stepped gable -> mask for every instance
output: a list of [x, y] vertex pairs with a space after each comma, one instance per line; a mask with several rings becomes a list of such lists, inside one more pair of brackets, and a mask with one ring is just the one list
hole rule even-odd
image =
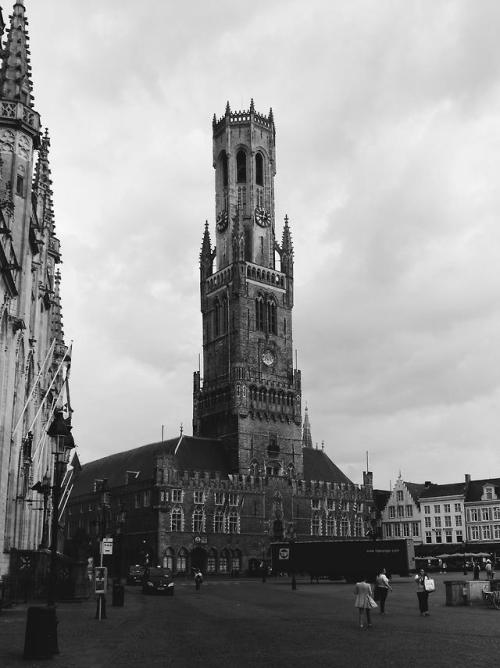
[[422, 484], [403, 481], [403, 483], [412, 497], [415, 503], [418, 503], [418, 499], [423, 495], [423, 493], [426, 489], [426, 485]]
[[303, 447], [304, 478], [307, 482], [313, 480], [317, 481], [341, 483], [346, 483], [354, 487], [354, 484], [331, 460], [324, 451], [308, 447]]
[[[497, 498], [500, 498], [500, 478], [491, 478], [493, 479], [472, 480], [468, 482], [468, 484], [465, 501], [468, 502], [473, 502], [482, 500], [483, 490], [484, 485], [494, 485], [495, 491]], [[466, 483], [460, 483], [464, 487]]]
[[76, 496], [92, 492], [95, 480], [106, 479], [109, 489], [125, 485], [127, 480], [127, 472], [138, 472], [137, 480], [152, 480], [154, 476], [157, 458], [165, 455], [174, 457], [174, 467], [181, 471], [217, 471], [223, 474], [229, 473], [229, 461], [222, 442], [215, 439], [191, 437], [185, 435], [168, 440], [152, 443], [129, 450], [113, 454], [83, 465], [77, 477], [72, 494]]
[[459, 482], [461, 483], [421, 485], [422, 489], [420, 493], [420, 498], [425, 499], [425, 498], [444, 497], [458, 495], [464, 495], [466, 490], [466, 482]]

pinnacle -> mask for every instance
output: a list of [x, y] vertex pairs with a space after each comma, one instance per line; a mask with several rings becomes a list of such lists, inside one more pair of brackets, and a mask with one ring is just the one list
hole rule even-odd
[[[31, 68], [29, 60], [29, 54], [27, 26], [28, 22], [24, 15], [25, 9], [24, 3], [19, 0], [14, 4], [13, 13], [10, 17], [10, 27], [8, 28], [6, 40], [1, 56], [0, 87], [0, 96], [4, 99], [12, 101], [21, 101], [28, 107], [33, 108], [33, 103], [31, 73]], [[1, 18], [0, 29], [4, 25]]]

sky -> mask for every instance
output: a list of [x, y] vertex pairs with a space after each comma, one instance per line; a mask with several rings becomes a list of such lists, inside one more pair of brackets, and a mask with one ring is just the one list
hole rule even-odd
[[26, 0], [36, 107], [50, 133], [56, 228], [63, 248], [62, 291], [65, 338], [74, 343], [71, 376], [74, 434], [82, 463], [162, 438], [192, 432], [192, 378], [202, 348], [198, 261], [205, 219], [214, 233], [215, 188], [212, 161], [212, 116], [222, 117], [228, 99], [233, 110], [248, 109], [252, 97], [257, 111], [267, 114], [272, 106], [276, 127], [276, 232], [280, 240], [284, 216], [289, 216], [295, 252], [294, 341], [314, 440], [353, 481], [360, 484], [367, 459], [377, 488], [387, 489], [400, 473], [406, 481], [460, 482], [468, 472], [474, 478], [500, 477], [499, 437], [500, 431], [500, 40], [500, 4], [495, 0], [338, 0], [170, 1], [88, 0], [81, 2]]

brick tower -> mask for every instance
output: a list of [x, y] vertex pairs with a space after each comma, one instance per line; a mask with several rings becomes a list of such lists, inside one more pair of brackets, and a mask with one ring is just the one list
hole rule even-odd
[[[252, 99], [249, 111], [232, 112], [228, 103], [223, 118], [213, 118], [213, 165], [215, 169], [215, 189], [216, 243], [213, 249], [207, 222], [205, 228], [200, 256], [200, 285], [203, 326], [203, 379], [198, 371], [194, 373], [193, 432], [196, 436], [218, 437], [225, 441], [231, 454], [234, 471], [243, 474], [255, 474], [303, 476], [301, 417], [301, 374], [293, 365], [292, 320], [293, 296], [293, 248], [287, 216], [284, 222], [281, 245], [276, 240], [274, 201], [274, 178], [276, 171], [275, 144], [275, 128], [272, 109], [268, 116], [256, 113]], [[279, 259], [279, 270], [275, 265], [276, 255]]]

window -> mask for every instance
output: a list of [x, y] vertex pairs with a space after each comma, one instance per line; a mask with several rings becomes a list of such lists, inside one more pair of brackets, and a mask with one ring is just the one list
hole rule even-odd
[[171, 531], [178, 532], [182, 531], [182, 510], [179, 508], [174, 508], [171, 513]]
[[267, 314], [268, 332], [273, 334], [277, 334], [277, 323], [276, 308], [276, 304], [272, 301], [267, 301]]
[[207, 573], [215, 573], [216, 571], [216, 559], [214, 554], [210, 553], [207, 559]]
[[202, 509], [198, 508], [193, 512], [192, 522], [193, 528], [193, 532], [200, 533], [204, 531], [204, 514]]
[[228, 493], [227, 497], [228, 501], [228, 504], [231, 506], [237, 506], [238, 504], [238, 494], [234, 493]]
[[420, 530], [419, 523], [417, 522], [413, 522], [412, 525], [412, 536], [414, 537], [418, 537], [420, 534]]
[[430, 543], [432, 543], [432, 534], [430, 531], [426, 531], [425, 534], [425, 542], [429, 544]]
[[203, 504], [204, 502], [204, 495], [203, 491], [195, 491], [193, 497], [194, 495], [194, 503], [197, 504]]
[[434, 505], [434, 513], [436, 514], [440, 514], [441, 510], [440, 505]]
[[499, 520], [500, 518], [500, 508], [499, 506], [495, 506], [494, 508], [493, 506], [493, 519], [495, 520]]
[[237, 183], [245, 183], [247, 179], [246, 172], [246, 155], [243, 150], [239, 150], [236, 157], [237, 175]]
[[392, 537], [392, 524], [388, 524], [384, 526], [385, 532], [385, 536], [388, 538]]
[[436, 531], [436, 543], [442, 543], [442, 535], [441, 531]]
[[256, 300], [256, 330], [261, 331], [265, 331], [265, 307], [263, 299], [260, 295]]
[[444, 518], [444, 526], [447, 527], [451, 527], [452, 525], [451, 516], [447, 515]]
[[327, 506], [326, 504], [327, 510], [335, 510], [335, 503], [333, 499], [327, 499]]
[[477, 526], [473, 526], [469, 528], [469, 539], [474, 540], [479, 540], [479, 527]]
[[219, 510], [217, 510], [214, 515], [214, 533], [224, 533], [224, 515], [223, 511]]
[[456, 536], [456, 542], [459, 543], [463, 541], [463, 535], [461, 529], [459, 532], [457, 529]]
[[424, 508], [424, 513], [426, 514], [430, 514], [431, 510], [430, 512], [430, 507], [429, 505], [425, 505]]
[[143, 493], [143, 506], [145, 507], [149, 507], [151, 504], [151, 490], [145, 490]]
[[311, 508], [314, 510], [319, 510], [320, 508], [320, 500], [318, 499], [311, 499]]
[[398, 522], [398, 524], [394, 524], [394, 536], [397, 537], [401, 537], [401, 526]]
[[409, 537], [410, 535], [410, 525], [408, 522], [404, 522], [406, 523], [403, 523], [403, 537]]
[[222, 182], [224, 188], [228, 186], [228, 157], [225, 151], [223, 151], [221, 155], [222, 178]]
[[359, 537], [362, 537], [364, 532], [363, 531], [363, 523], [361, 517], [357, 516], [355, 523], [355, 535]]
[[451, 529], [445, 529], [445, 539], [446, 543], [452, 543], [452, 538], [453, 538]]
[[215, 505], [222, 505], [224, 501], [224, 493], [219, 491], [214, 493], [214, 499]]
[[496, 540], [500, 539], [500, 525], [496, 525], [498, 524], [494, 525], [494, 536], [495, 540]]
[[257, 185], [264, 186], [263, 160], [262, 154], [258, 152], [255, 157], [255, 180]]
[[24, 197], [24, 176], [17, 174], [16, 183], [16, 194], [21, 197]]
[[396, 494], [397, 501], [403, 501], [403, 492], [402, 490], [398, 490]]
[[479, 513], [478, 509], [474, 508], [471, 508], [469, 511], [469, 517], [471, 522], [478, 522], [479, 520]]
[[441, 528], [441, 518], [439, 517], [435, 517], [434, 519], [435, 523], [435, 527], [437, 528]]
[[455, 512], [461, 512], [462, 510], [461, 504], [459, 503], [455, 503]]
[[182, 502], [182, 490], [180, 489], [172, 489], [171, 492], [171, 501], [174, 503], [178, 503]]
[[491, 540], [491, 529], [490, 525], [487, 525], [482, 527], [482, 536], [483, 540]]
[[482, 521], [489, 521], [490, 517], [489, 516], [489, 508], [482, 508], [481, 511], [481, 517]]
[[486, 487], [485, 490], [484, 498], [487, 500], [492, 500], [493, 498], [493, 488], [489, 487]]
[[311, 535], [321, 536], [321, 519], [319, 515], [320, 514], [315, 513], [312, 518], [311, 521]]
[[404, 516], [404, 506], [400, 505], [398, 505], [397, 510], [397, 514], [399, 518], [405, 517]]
[[349, 523], [347, 519], [346, 518], [342, 518], [341, 523], [341, 536], [345, 536], [344, 537], [349, 535]]
[[456, 515], [455, 518], [455, 524], [458, 528], [458, 526], [462, 526], [462, 516], [460, 515]]
[[326, 519], [326, 535], [329, 536], [334, 536], [335, 534], [335, 519], [333, 515], [329, 514]]
[[168, 502], [168, 492], [164, 490], [161, 490], [160, 493], [160, 503], [164, 503]]
[[413, 506], [411, 505], [406, 505], [405, 509], [406, 517], [412, 517], [413, 515]]
[[431, 528], [432, 524], [431, 523], [431, 517], [425, 517], [425, 527], [427, 528]]
[[220, 557], [219, 562], [219, 572], [222, 573], [227, 573], [228, 571], [228, 560], [226, 555], [224, 555]]
[[177, 560], [177, 571], [180, 572], [186, 572], [187, 568], [187, 553], [183, 548], [179, 553]]
[[389, 517], [390, 519], [394, 519], [395, 517], [395, 506], [389, 506]]
[[228, 517], [228, 533], [232, 534], [236, 534], [239, 533], [239, 517], [237, 512], [235, 511], [231, 511]]
[[449, 513], [451, 512], [450, 505], [451, 504], [444, 504], [444, 513]]
[[236, 574], [239, 573], [240, 569], [240, 560], [239, 556], [233, 556], [231, 560], [231, 566], [232, 572]]
[[139, 508], [140, 508], [141, 502], [141, 497], [140, 493], [136, 493], [134, 496], [134, 505], [136, 509]]

